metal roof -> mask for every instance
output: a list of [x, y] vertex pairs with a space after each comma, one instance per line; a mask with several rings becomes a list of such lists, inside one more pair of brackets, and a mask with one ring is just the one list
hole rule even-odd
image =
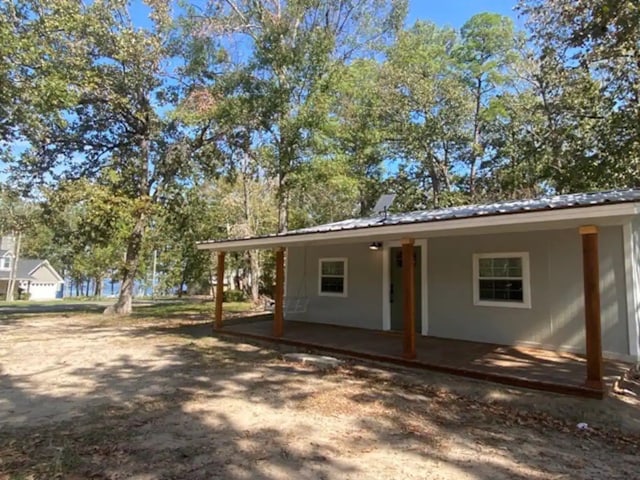
[[[546, 196], [535, 199], [502, 201], [488, 204], [461, 206], [394, 214], [379, 215], [363, 218], [357, 218], [289, 231], [284, 233], [242, 238], [237, 240], [243, 240], [280, 237], [352, 230], [376, 227], [455, 220], [477, 217], [502, 215], [586, 207], [635, 202], [640, 202], [640, 189], [628, 189], [597, 192]], [[202, 244], [212, 244], [225, 242], [229, 240], [215, 240], [211, 241], [198, 242]]]

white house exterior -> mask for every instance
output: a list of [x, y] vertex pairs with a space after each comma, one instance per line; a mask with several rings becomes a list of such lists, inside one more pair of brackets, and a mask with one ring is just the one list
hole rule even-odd
[[[379, 330], [406, 330], [405, 325], [414, 325], [416, 334], [507, 345], [522, 345], [587, 354], [589, 366], [596, 368], [598, 357], [640, 361], [640, 189], [555, 196], [545, 198], [359, 218], [258, 238], [203, 242], [197, 247], [220, 252], [260, 248], [286, 249], [285, 297], [306, 297], [306, 311], [283, 316], [287, 319]], [[404, 272], [407, 260], [413, 257], [413, 271]]]
[[19, 258], [14, 268], [13, 239], [10, 237], [3, 237], [0, 241], [0, 298], [5, 298], [13, 267], [15, 270], [15, 275], [17, 290], [14, 298], [18, 299], [18, 293], [26, 294], [30, 300], [53, 300], [62, 297], [63, 279], [47, 260], [26, 258]]

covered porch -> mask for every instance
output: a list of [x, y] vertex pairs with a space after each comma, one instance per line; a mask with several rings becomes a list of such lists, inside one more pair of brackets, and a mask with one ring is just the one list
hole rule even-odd
[[232, 321], [224, 326], [220, 333], [260, 340], [265, 340], [323, 352], [340, 354], [377, 361], [381, 361], [416, 368], [421, 368], [514, 386], [596, 398], [601, 398], [619, 376], [630, 366], [625, 362], [607, 360], [603, 362], [604, 389], [594, 388], [584, 383], [584, 374], [587, 362], [583, 355], [525, 347], [499, 345], [423, 336], [416, 336], [415, 358], [407, 359], [403, 351], [402, 332], [389, 332], [285, 320], [282, 336], [274, 335], [272, 319], [266, 316]]
[[[413, 215], [356, 220], [264, 237], [204, 242], [197, 247], [209, 250], [217, 257], [217, 280], [215, 330], [229, 334], [276, 341], [297, 346], [430, 369], [524, 387], [595, 397], [604, 397], [610, 383], [629, 366], [622, 361], [616, 362], [603, 359], [603, 332], [615, 358], [637, 357], [637, 308], [635, 259], [636, 250], [631, 219], [636, 207], [631, 201], [587, 196], [578, 203], [558, 207], [555, 199], [535, 204], [497, 204], [481, 209], [424, 212], [417, 217]], [[271, 320], [229, 325], [222, 322], [222, 284], [226, 252], [251, 249], [273, 249], [275, 256], [274, 312]], [[519, 297], [480, 297], [477, 290], [486, 286], [477, 272], [483, 255], [517, 261], [517, 273], [506, 275], [487, 274], [491, 284], [517, 285]], [[306, 318], [289, 317], [288, 300], [299, 284], [310, 286], [311, 305]], [[546, 342], [535, 328], [543, 323], [552, 341]], [[604, 270], [601, 276], [600, 244], [604, 241]], [[362, 254], [368, 245], [371, 250], [382, 250], [378, 256]], [[605, 332], [602, 327], [602, 311], [608, 312]], [[326, 262], [335, 270], [323, 271]], [[465, 336], [467, 330], [475, 328], [473, 335]], [[624, 254], [616, 254], [624, 242]], [[316, 253], [308, 259], [307, 248]]]
[[[603, 360], [601, 339], [598, 246], [598, 228], [594, 226], [582, 226], [576, 229], [582, 241], [583, 285], [585, 310], [584, 326], [586, 345], [586, 355], [544, 349], [460, 340], [420, 334], [420, 316], [416, 310], [416, 297], [420, 292], [414, 280], [420, 273], [420, 262], [415, 261], [416, 240], [409, 238], [400, 240], [399, 254], [403, 264], [399, 304], [402, 323], [399, 329], [390, 330], [388, 326], [383, 330], [335, 325], [327, 311], [327, 321], [313, 322], [288, 319], [285, 292], [285, 248], [275, 249], [275, 263], [274, 310], [273, 315], [260, 321], [247, 321], [227, 325], [222, 322], [222, 282], [224, 271], [225, 251], [217, 251], [217, 283], [215, 322], [216, 331], [323, 351], [343, 354], [481, 379], [516, 386], [598, 398], [602, 398], [613, 382], [629, 366], [623, 362], [612, 362]], [[384, 305], [388, 304], [383, 291]]]

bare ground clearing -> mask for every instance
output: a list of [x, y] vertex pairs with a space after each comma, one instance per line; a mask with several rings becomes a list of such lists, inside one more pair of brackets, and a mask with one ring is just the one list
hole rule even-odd
[[[290, 349], [224, 337], [210, 337], [210, 325], [198, 319], [144, 319], [117, 322], [88, 314], [77, 316], [56, 316], [0, 319], [0, 478], [15, 478], [260, 479], [310, 478], [503, 479], [640, 479], [640, 407], [617, 396], [598, 401], [526, 391], [427, 372], [392, 368], [354, 360], [334, 371], [324, 372], [281, 360], [281, 353]], [[578, 421], [588, 422], [591, 428], [584, 431], [575, 428]]]

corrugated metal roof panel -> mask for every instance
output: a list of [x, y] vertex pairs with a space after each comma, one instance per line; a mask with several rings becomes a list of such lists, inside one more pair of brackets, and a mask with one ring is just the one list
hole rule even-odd
[[380, 215], [374, 217], [351, 219], [338, 222], [290, 231], [289, 234], [317, 233], [340, 230], [371, 227], [375, 226], [404, 224], [467, 218], [486, 215], [495, 215], [563, 208], [579, 207], [601, 205], [609, 203], [619, 203], [640, 201], [640, 190], [634, 189], [602, 192], [571, 194], [542, 197], [537, 199], [508, 201], [489, 204], [462, 206], [395, 214], [390, 214], [385, 217]]
[[[243, 238], [238, 240], [258, 239], [360, 229], [373, 227], [453, 220], [484, 216], [490, 216], [560, 209], [584, 207], [621, 203], [640, 202], [640, 189], [629, 189], [598, 192], [570, 194], [540, 197], [536, 199], [503, 201], [487, 204], [452, 207], [429, 210], [423, 210], [396, 214], [380, 215], [364, 218], [357, 218], [289, 231], [285, 233]], [[219, 243], [224, 241], [207, 241], [198, 243]]]

